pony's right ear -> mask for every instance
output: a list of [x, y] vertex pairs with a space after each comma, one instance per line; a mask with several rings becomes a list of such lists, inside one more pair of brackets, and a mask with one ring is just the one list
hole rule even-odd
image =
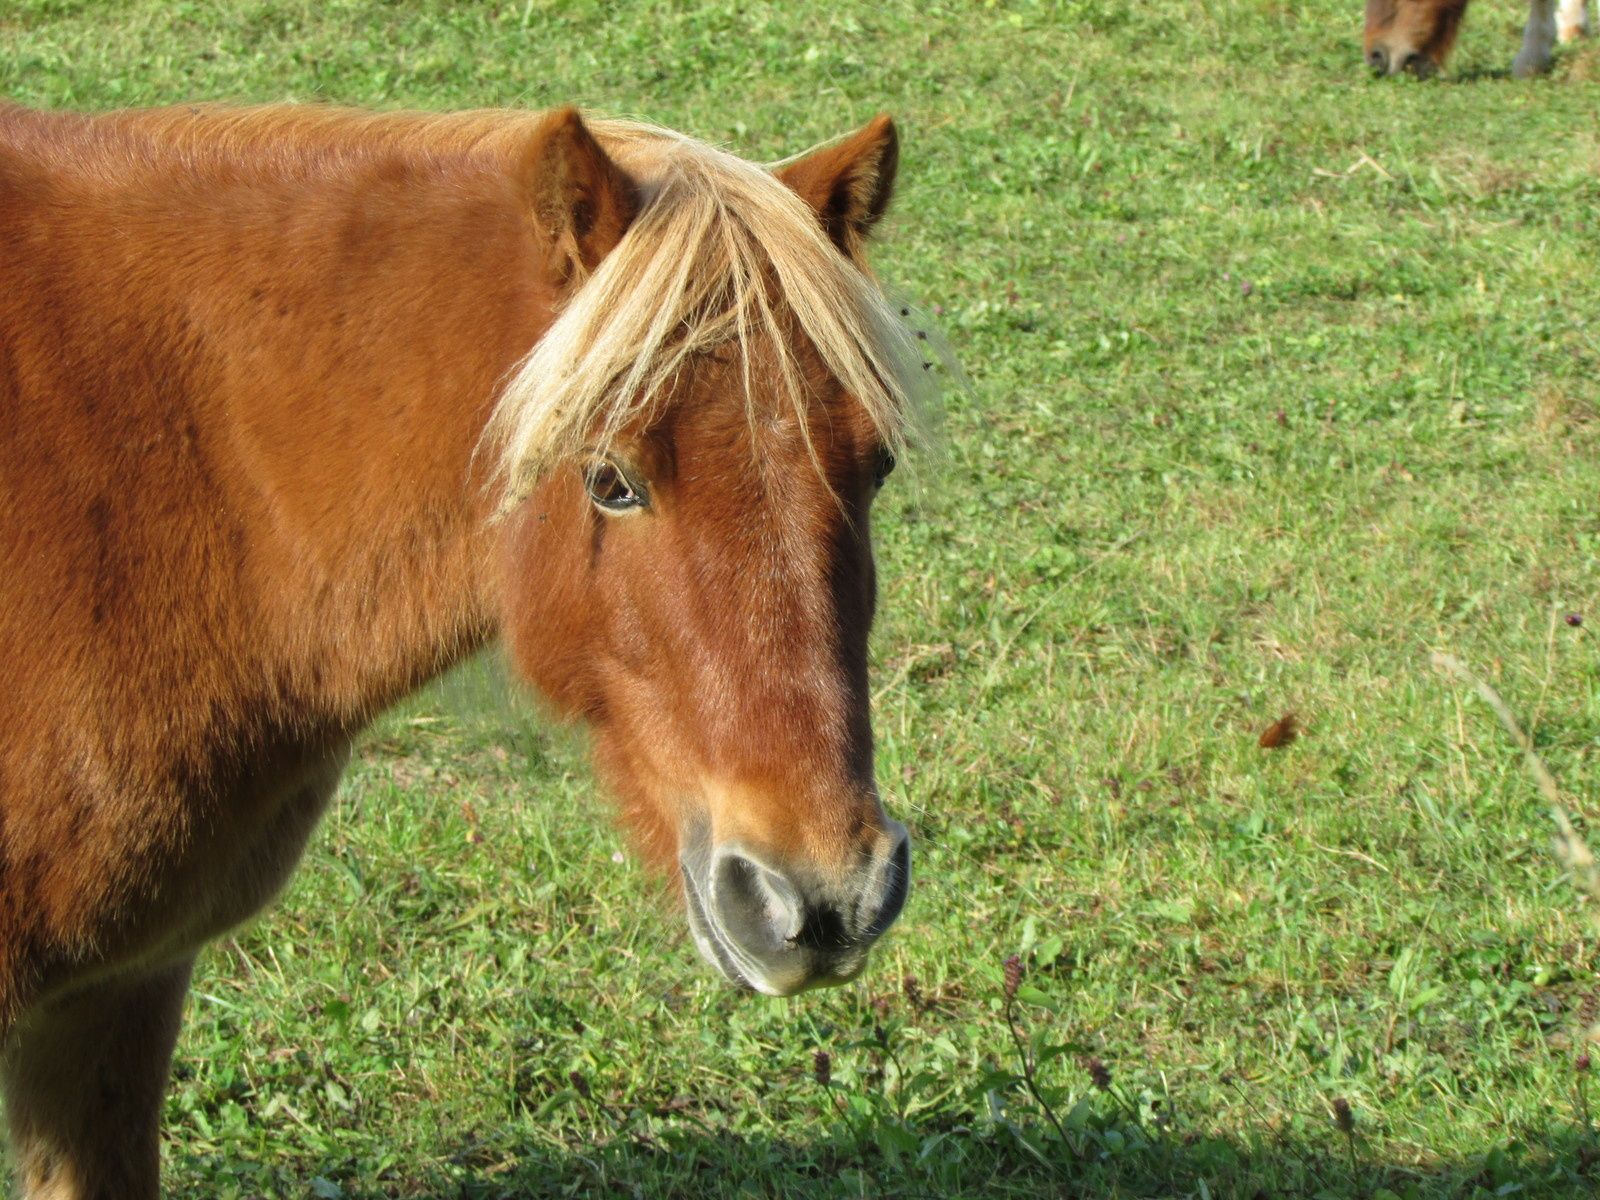
[[549, 249], [549, 263], [553, 279], [561, 283], [584, 278], [617, 245], [639, 208], [637, 190], [631, 179], [610, 159], [583, 121], [576, 107], [567, 107], [549, 114], [533, 137], [524, 160], [526, 188], [531, 201], [533, 218]]

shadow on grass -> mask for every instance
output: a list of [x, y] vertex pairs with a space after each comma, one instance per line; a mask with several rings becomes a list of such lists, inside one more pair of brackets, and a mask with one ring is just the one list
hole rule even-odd
[[1515, 78], [1508, 67], [1497, 67], [1493, 68], [1480, 66], [1452, 72], [1438, 80], [1431, 82], [1451, 84], [1471, 84], [1487, 82], [1502, 82], [1511, 81]]
[[514, 1147], [486, 1142], [462, 1149], [443, 1166], [408, 1177], [392, 1170], [378, 1186], [345, 1183], [336, 1194], [362, 1200], [414, 1197], [489, 1200], [582, 1196], [675, 1197], [1080, 1197], [1310, 1197], [1319, 1200], [1420, 1200], [1433, 1197], [1594, 1195], [1600, 1179], [1594, 1140], [1575, 1127], [1552, 1129], [1536, 1143], [1511, 1143], [1465, 1160], [1397, 1165], [1368, 1154], [1359, 1136], [1352, 1145], [1267, 1137], [1254, 1141], [1178, 1132], [1148, 1135], [1134, 1130], [1108, 1138], [1109, 1126], [1072, 1150], [1044, 1128], [998, 1123], [981, 1132], [969, 1128], [919, 1129], [896, 1122], [840, 1125], [828, 1137], [807, 1143], [683, 1126], [628, 1131], [592, 1145]]

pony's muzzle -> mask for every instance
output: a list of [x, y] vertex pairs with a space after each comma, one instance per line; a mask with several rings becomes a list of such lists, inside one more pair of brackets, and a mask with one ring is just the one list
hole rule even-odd
[[1398, 75], [1409, 72], [1419, 78], [1427, 78], [1435, 72], [1437, 65], [1425, 55], [1407, 46], [1376, 44], [1367, 51], [1366, 60], [1368, 65], [1376, 75], [1383, 76]]
[[725, 844], [708, 853], [685, 854], [682, 861], [691, 929], [702, 953], [732, 981], [771, 995], [790, 995], [816, 987], [846, 982], [863, 970], [871, 947], [900, 914], [910, 887], [910, 845], [905, 829], [890, 821], [878, 849], [841, 876], [824, 879], [801, 870], [787, 870], [739, 844]]

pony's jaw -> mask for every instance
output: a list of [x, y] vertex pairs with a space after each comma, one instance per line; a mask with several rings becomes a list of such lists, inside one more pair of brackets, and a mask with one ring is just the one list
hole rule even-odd
[[703, 830], [688, 841], [679, 859], [688, 925], [699, 953], [733, 985], [776, 997], [851, 981], [865, 969], [873, 945], [900, 914], [911, 883], [909, 837], [898, 822], [886, 821], [870, 852], [857, 856], [847, 869], [823, 873], [797, 865], [779, 866], [773, 855], [759, 853], [736, 841], [714, 846]]

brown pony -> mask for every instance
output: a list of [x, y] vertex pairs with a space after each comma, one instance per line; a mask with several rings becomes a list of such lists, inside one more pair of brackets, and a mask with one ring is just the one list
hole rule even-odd
[[865, 648], [876, 595], [868, 516], [927, 385], [918, 345], [862, 267], [863, 242], [888, 205], [898, 154], [894, 125], [882, 116], [848, 139], [770, 171], [667, 130], [556, 114], [375, 115], [317, 109], [172, 109], [88, 117], [0, 107], [0, 982], [0, 1065], [13, 1145], [27, 1197], [129, 1199], [158, 1193], [157, 1117], [183, 996], [198, 947], [259, 909], [285, 881], [339, 779], [353, 737], [380, 710], [499, 634], [517, 668], [559, 712], [588, 723], [600, 769], [653, 858], [680, 874], [691, 931], [704, 954], [732, 982], [778, 995], [852, 978], [903, 904], [910, 879], [907, 833], [883, 813], [874, 781]]
[[[1469, 0], [1367, 0], [1364, 45], [1367, 64], [1380, 76], [1409, 72], [1424, 78], [1442, 69], [1455, 43]], [[1589, 32], [1588, 0], [1530, 0], [1522, 47], [1513, 64], [1513, 75], [1523, 79], [1550, 70], [1556, 41], [1566, 43]]]

